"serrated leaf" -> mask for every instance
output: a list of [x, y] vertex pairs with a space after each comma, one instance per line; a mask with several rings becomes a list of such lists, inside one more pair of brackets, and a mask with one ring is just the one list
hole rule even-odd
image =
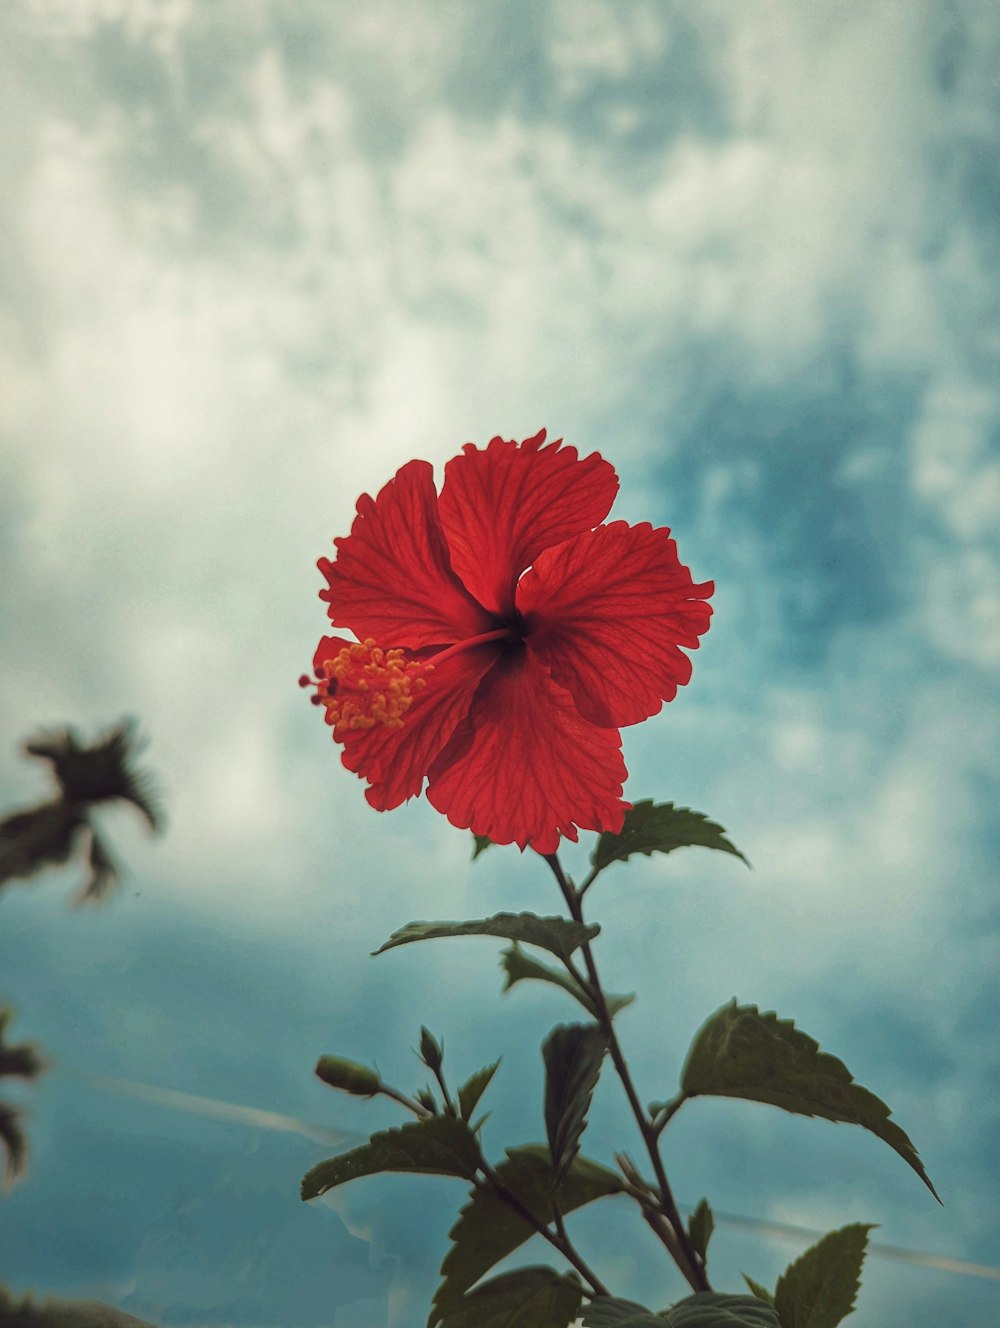
[[[441, 1267], [443, 1280], [437, 1291], [429, 1323], [434, 1325], [459, 1305], [464, 1294], [497, 1263], [535, 1234], [535, 1228], [490, 1188], [476, 1188], [449, 1234], [452, 1245]], [[507, 1150], [507, 1159], [496, 1168], [497, 1176], [535, 1218], [546, 1223], [553, 1221], [553, 1201], [563, 1216], [599, 1198], [621, 1191], [621, 1180], [616, 1174], [588, 1159], [578, 1156], [558, 1185], [547, 1145], [537, 1144]]]
[[462, 1118], [468, 1121], [502, 1061], [499, 1059], [492, 1064], [481, 1069], [471, 1076], [467, 1082], [459, 1088], [458, 1093], [459, 1108]]
[[478, 935], [496, 937], [540, 947], [561, 958], [567, 958], [585, 942], [594, 939], [601, 928], [557, 917], [540, 917], [526, 912], [517, 914], [501, 913], [487, 919], [458, 922], [412, 922], [397, 931], [373, 954], [377, 955], [402, 945], [429, 939]]
[[761, 1284], [757, 1282], [744, 1273], [742, 1275], [749, 1288], [755, 1296], [769, 1304], [773, 1305], [774, 1301], [773, 1295]]
[[544, 1111], [547, 1135], [557, 1179], [561, 1178], [579, 1150], [580, 1139], [586, 1127], [586, 1117], [607, 1048], [606, 1037], [598, 1025], [558, 1025], [549, 1035], [542, 1048], [546, 1074]]
[[582, 1320], [584, 1328], [663, 1328], [663, 1319], [653, 1312], [634, 1302], [608, 1297], [597, 1297], [585, 1309]]
[[780, 1020], [774, 1012], [759, 1012], [756, 1006], [737, 1006], [735, 999], [715, 1013], [696, 1035], [682, 1071], [681, 1088], [686, 1097], [709, 1095], [739, 1098], [775, 1105], [791, 1113], [860, 1125], [888, 1143], [915, 1171], [941, 1202], [910, 1139], [890, 1117], [890, 1109], [878, 1097], [855, 1082], [845, 1065], [836, 1057], [820, 1051], [816, 1041], [795, 1027], [793, 1021]]
[[576, 1315], [581, 1299], [580, 1285], [546, 1267], [527, 1267], [493, 1279], [464, 1297], [455, 1309], [448, 1312], [442, 1322], [442, 1328], [567, 1328]]
[[809, 1249], [782, 1274], [776, 1286], [774, 1302], [783, 1328], [834, 1328], [854, 1310], [871, 1224], [852, 1224], [830, 1233]]
[[364, 1176], [386, 1172], [434, 1174], [471, 1179], [475, 1177], [479, 1159], [479, 1149], [473, 1133], [465, 1122], [455, 1117], [439, 1115], [374, 1134], [367, 1144], [314, 1166], [303, 1179], [300, 1191], [304, 1200], [312, 1199], [335, 1187]]
[[592, 866], [599, 872], [615, 861], [624, 861], [636, 852], [650, 857], [654, 853], [668, 853], [685, 846], [700, 846], [729, 853], [750, 865], [744, 855], [726, 838], [724, 829], [705, 815], [687, 808], [678, 808], [671, 803], [657, 804], [650, 800], [642, 800], [625, 813], [623, 828], [619, 834], [602, 833], [591, 858]]
[[473, 862], [484, 852], [489, 848], [494, 846], [494, 842], [488, 836], [478, 835], [474, 835], [474, 847], [472, 857]]
[[715, 1226], [713, 1214], [707, 1200], [703, 1198], [695, 1208], [688, 1221], [688, 1234], [691, 1244], [704, 1263], [706, 1259], [708, 1245]]
[[697, 1292], [662, 1313], [657, 1328], [781, 1328], [775, 1309], [769, 1304], [755, 1297], [707, 1292]]
[[[529, 979], [544, 981], [560, 987], [571, 995], [595, 1020], [599, 1017], [596, 1005], [588, 993], [583, 990], [567, 972], [549, 967], [526, 954], [516, 945], [501, 952], [501, 964], [506, 976], [504, 991], [508, 990], [519, 981]], [[612, 1018], [635, 1000], [634, 995], [617, 995], [605, 992], [605, 1000]]]

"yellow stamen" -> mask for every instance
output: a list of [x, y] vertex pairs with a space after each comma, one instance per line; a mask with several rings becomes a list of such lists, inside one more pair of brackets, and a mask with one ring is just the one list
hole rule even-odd
[[348, 732], [371, 729], [380, 724], [391, 729], [400, 728], [416, 696], [426, 685], [425, 675], [433, 670], [433, 665], [414, 659], [406, 659], [402, 648], [384, 650], [369, 638], [363, 642], [344, 646], [335, 657], [324, 661], [318, 673], [317, 700], [326, 707], [326, 721], [333, 727], [335, 740], [342, 741]]

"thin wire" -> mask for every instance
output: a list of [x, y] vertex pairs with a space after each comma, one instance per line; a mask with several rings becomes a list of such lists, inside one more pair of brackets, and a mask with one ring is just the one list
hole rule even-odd
[[[867, 1254], [964, 1275], [1000, 1280], [1000, 1267], [981, 1264], [880, 1243], [872, 1241], [867, 1248]], [[828, 1233], [818, 1229], [765, 1219], [761, 1219], [713, 1210], [713, 1217], [721, 1224], [744, 1227], [781, 1240], [819, 1239]], [[678, 1204], [683, 1211], [689, 1213], [693, 1211], [693, 1205]]]
[[285, 1114], [237, 1104], [228, 1101], [138, 1082], [60, 1066], [61, 1071], [76, 1075], [94, 1086], [141, 1101], [171, 1109], [274, 1131], [298, 1134], [318, 1142], [335, 1146], [350, 1145], [366, 1142], [368, 1137], [355, 1131], [334, 1129]]
[[[315, 1141], [336, 1146], [359, 1144], [367, 1137], [355, 1131], [335, 1129], [288, 1115], [233, 1103], [224, 1100], [62, 1066], [61, 1071], [73, 1074], [98, 1088], [167, 1108], [269, 1130], [299, 1134]], [[1000, 1280], [1000, 1267], [874, 1242], [867, 1247], [870, 1255], [960, 1275]], [[828, 1233], [820, 1230], [794, 1224], [717, 1211], [713, 1215], [719, 1224], [744, 1228], [778, 1240], [815, 1240]], [[677, 1206], [686, 1213], [693, 1211], [693, 1206], [681, 1203]]]

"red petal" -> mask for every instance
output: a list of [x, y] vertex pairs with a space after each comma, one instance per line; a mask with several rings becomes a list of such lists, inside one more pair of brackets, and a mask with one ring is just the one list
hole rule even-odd
[[571, 693], [582, 715], [595, 724], [617, 727], [636, 723], [657, 712], [691, 676], [692, 663], [679, 647], [698, 648], [698, 637], [708, 629], [712, 608], [704, 601], [713, 593], [714, 583], [693, 584], [689, 570], [678, 561], [675, 543], [667, 529], [616, 522], [580, 536], [542, 554], [517, 586], [517, 606], [524, 618], [528, 646]]
[[426, 678], [426, 686], [415, 699], [400, 729], [381, 726], [349, 732], [345, 740], [341, 763], [370, 783], [365, 795], [370, 804], [379, 810], [389, 810], [418, 794], [431, 765], [466, 714], [480, 680], [496, 660], [497, 650], [494, 645], [464, 651], [439, 665]]
[[561, 439], [544, 447], [545, 430], [520, 444], [494, 437], [484, 451], [470, 443], [445, 468], [445, 481], [439, 501], [440, 518], [451, 552], [452, 566], [470, 592], [491, 612], [506, 616], [512, 609], [517, 578], [544, 549], [594, 527], [608, 514], [619, 485], [612, 466], [595, 452], [581, 461], [574, 447], [561, 447]]
[[403, 646], [411, 648], [449, 644], [490, 629], [495, 624], [465, 590], [453, 572], [438, 515], [432, 467], [425, 461], [413, 461], [402, 467], [374, 500], [366, 493], [357, 502], [357, 516], [348, 537], [335, 540], [337, 560], [320, 559], [319, 566], [330, 586], [319, 594], [328, 604], [328, 614], [335, 625], [352, 631], [362, 640], [370, 636], [386, 647]]
[[427, 799], [457, 827], [470, 829], [499, 843], [515, 842], [549, 855], [557, 850], [561, 834], [575, 842], [578, 829], [620, 831], [627, 804], [620, 799], [626, 772], [620, 749], [620, 734], [613, 728], [599, 728], [582, 719], [569, 695], [525, 649], [504, 655], [482, 682], [467, 717], [430, 769]]

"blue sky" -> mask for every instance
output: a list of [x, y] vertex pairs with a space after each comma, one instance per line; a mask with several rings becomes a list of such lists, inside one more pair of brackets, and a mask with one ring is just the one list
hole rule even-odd
[[[124, 890], [101, 911], [71, 911], [72, 871], [0, 899], [0, 994], [60, 1066], [30, 1095], [33, 1174], [0, 1203], [0, 1278], [16, 1287], [101, 1296], [168, 1328], [214, 1324], [417, 1328], [460, 1196], [447, 1182], [355, 1184], [328, 1207], [298, 1205], [297, 1179], [324, 1147], [307, 1139], [150, 1106], [81, 1077], [84, 1070], [324, 1121], [348, 1135], [392, 1122], [384, 1107], [336, 1099], [310, 1073], [321, 1051], [376, 1058], [386, 1075], [415, 1088], [418, 1024], [442, 1033], [458, 1075], [503, 1054], [487, 1141], [493, 1150], [541, 1134], [538, 1042], [569, 1011], [556, 994], [519, 989], [500, 1002], [491, 943], [470, 941], [367, 957], [403, 921], [557, 906], [542, 866], [507, 849], [469, 865], [467, 841], [423, 802], [377, 816], [295, 684], [324, 625], [315, 561], [350, 524], [355, 499], [414, 456], [442, 464], [465, 440], [527, 436], [542, 427], [614, 462], [623, 484], [615, 515], [671, 526], [696, 579], [716, 579], [715, 616], [689, 687], [660, 717], [624, 735], [630, 793], [691, 804], [723, 822], [756, 868], [698, 852], [612, 871], [593, 896], [608, 986], [641, 993], [622, 1026], [645, 1097], [669, 1094], [691, 1033], [731, 995], [794, 1018], [895, 1109], [946, 1201], [940, 1210], [895, 1155], [861, 1133], [733, 1103], [685, 1107], [667, 1137], [668, 1166], [681, 1199], [817, 1228], [874, 1220], [884, 1242], [999, 1264], [996, 1025], [1000, 442], [1000, 140], [995, 84], [1000, 22], [988, 3], [641, 3], [354, 4], [252, 0], [25, 0], [0, 18], [0, 158], [4, 181], [0, 235], [0, 810], [14, 809], [44, 788], [16, 746], [37, 724], [141, 718], [170, 813], [169, 834], [155, 843], [118, 815], [107, 820], [131, 868]], [[856, 1324], [982, 1322], [997, 1314], [997, 1283], [871, 1260]], [[659, 1305], [682, 1293], [625, 1211], [608, 1223], [598, 1210], [578, 1225], [620, 1292]], [[775, 1276], [797, 1248], [721, 1226], [713, 1250], [719, 1284]], [[608, 1157], [627, 1127], [613, 1083], [600, 1088], [588, 1148]]]

